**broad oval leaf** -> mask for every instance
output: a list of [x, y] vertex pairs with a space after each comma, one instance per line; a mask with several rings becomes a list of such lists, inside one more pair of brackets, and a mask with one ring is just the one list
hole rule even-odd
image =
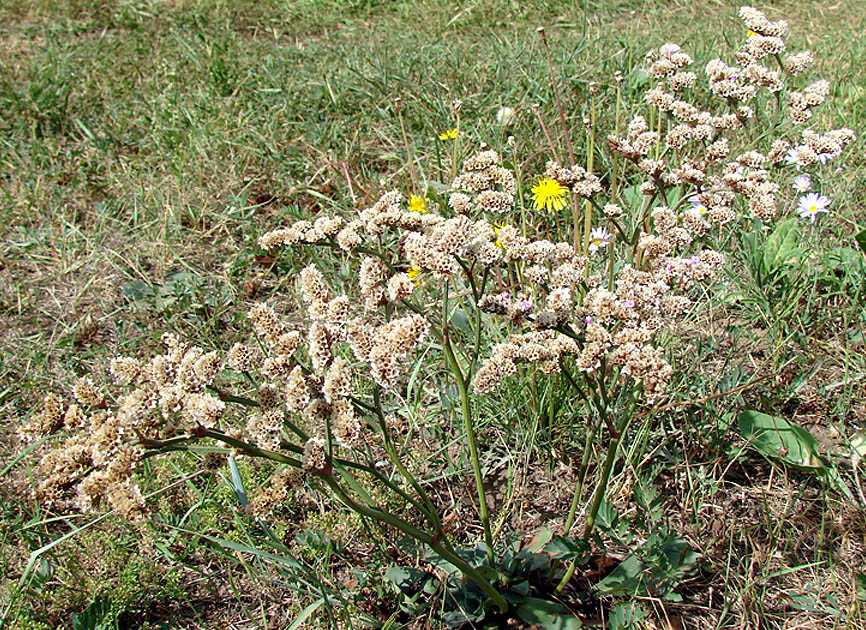
[[824, 472], [827, 468], [818, 455], [818, 443], [809, 432], [783, 418], [762, 413], [752, 410], [747, 410], [738, 415], [738, 425], [740, 432], [755, 448], [768, 457], [779, 460], [801, 469], [817, 472]]
[[545, 630], [577, 630], [582, 628], [582, 622], [564, 606], [555, 602], [536, 598], [527, 598], [516, 608], [516, 614], [524, 621]]

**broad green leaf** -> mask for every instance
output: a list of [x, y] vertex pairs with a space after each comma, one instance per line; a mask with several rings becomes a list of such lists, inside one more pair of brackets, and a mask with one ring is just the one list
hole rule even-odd
[[778, 270], [785, 265], [801, 256], [802, 250], [798, 247], [799, 235], [798, 224], [796, 218], [792, 217], [778, 224], [767, 238], [763, 246], [763, 265], [766, 272], [771, 273]]
[[544, 630], [577, 630], [582, 628], [582, 623], [575, 615], [562, 605], [551, 601], [535, 598], [527, 598], [516, 608], [516, 614], [527, 623], [538, 626]]
[[472, 333], [473, 330], [470, 322], [469, 315], [462, 309], [457, 308], [453, 313], [451, 317], [451, 322], [454, 327], [468, 334]]
[[642, 580], [641, 575], [646, 566], [637, 555], [631, 555], [617, 565], [613, 571], [595, 586], [601, 596], [631, 596], [635, 595], [646, 596], [648, 592]]
[[642, 205], [644, 197], [640, 192], [638, 186], [631, 186], [622, 190], [621, 196], [631, 211], [636, 216]]
[[632, 89], [638, 89], [649, 83], [651, 76], [648, 71], [642, 68], [636, 67], [631, 74], [630, 81]]
[[584, 563], [589, 556], [591, 551], [589, 545], [583, 541], [576, 541], [568, 537], [556, 537], [547, 544], [544, 548], [545, 551], [552, 554], [555, 558], [565, 561], [577, 559]]
[[866, 260], [861, 252], [855, 249], [848, 247], [839, 247], [831, 250], [826, 253], [826, 260], [828, 265], [834, 269], [838, 269], [850, 273], [861, 273], [866, 265]]
[[132, 301], [139, 301], [149, 299], [153, 299], [155, 296], [155, 292], [152, 286], [141, 280], [133, 280], [121, 286], [121, 294], [128, 299]]
[[529, 549], [534, 552], [540, 552], [549, 541], [550, 543], [552, 536], [552, 532], [547, 528], [542, 528], [537, 532], [530, 545]]
[[679, 582], [681, 577], [693, 568], [700, 556], [683, 539], [671, 539], [659, 544], [646, 544], [636, 553], [631, 555], [624, 560], [607, 576], [595, 586], [600, 595], [611, 596], [664, 596], [670, 594]]
[[431, 575], [421, 570], [409, 567], [392, 566], [386, 573], [385, 577], [399, 588], [406, 596], [411, 598], [421, 592], [427, 581], [431, 579]]
[[438, 195], [444, 195], [448, 193], [451, 187], [447, 184], [433, 180], [428, 182], [428, 186]]
[[749, 410], [738, 414], [738, 425], [740, 432], [754, 447], [767, 457], [780, 460], [786, 463], [802, 469], [823, 472], [826, 468], [819, 456], [817, 442], [809, 432], [783, 418]]

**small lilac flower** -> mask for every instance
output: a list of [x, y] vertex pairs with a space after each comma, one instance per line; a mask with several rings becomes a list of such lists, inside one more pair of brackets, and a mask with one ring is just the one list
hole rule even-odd
[[811, 183], [810, 178], [806, 175], [800, 175], [794, 178], [792, 186], [797, 192], [804, 193], [811, 189]]
[[699, 265], [701, 261], [700, 257], [696, 255], [697, 256], [692, 256], [690, 260], [691, 265], [695, 267]]
[[622, 304], [624, 308], [634, 308], [636, 302], [632, 299], [627, 299]]
[[510, 299], [510, 294], [509, 292], [505, 292], [503, 295], [503, 299], [507, 300]]
[[803, 218], [809, 218], [811, 223], [815, 223], [818, 213], [828, 213], [827, 208], [833, 201], [825, 196], [814, 193], [810, 193], [800, 198], [797, 210], [799, 215]]
[[524, 312], [527, 312], [531, 310], [533, 306], [533, 302], [529, 299], [526, 299], [521, 302], [521, 307]]
[[590, 235], [589, 252], [594, 253], [611, 242], [612, 236], [604, 227], [592, 228]]
[[675, 54], [682, 50], [680, 46], [676, 44], [672, 43], [666, 43], [660, 47], [660, 53], [667, 58], [671, 58]]
[[591, 316], [586, 316], [585, 318], [585, 322], [586, 326], [588, 326], [592, 325], [593, 320]]
[[703, 214], [707, 212], [707, 208], [701, 201], [698, 195], [693, 195], [689, 197], [688, 196], [688, 200], [694, 210], [699, 214]]
[[838, 155], [836, 152], [824, 152], [818, 154], [818, 159], [822, 165], [826, 165], [827, 162]]

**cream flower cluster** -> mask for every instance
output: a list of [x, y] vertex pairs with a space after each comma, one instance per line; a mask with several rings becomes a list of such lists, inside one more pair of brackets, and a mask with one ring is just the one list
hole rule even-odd
[[[686, 196], [698, 200], [698, 206], [707, 210], [702, 219], [716, 225], [723, 225], [737, 218], [739, 201], [742, 197], [751, 215], [769, 223], [779, 217], [780, 187], [772, 178], [772, 171], [786, 163], [807, 166], [839, 154], [856, 137], [849, 128], [836, 129], [822, 135], [810, 129], [803, 130], [799, 145], [792, 148], [791, 142], [784, 137], [768, 138], [765, 153], [752, 149], [750, 125], [754, 116], [753, 101], [763, 88], [769, 93], [785, 91], [786, 112], [795, 124], [811, 119], [813, 108], [823, 102], [829, 92], [829, 83], [824, 80], [815, 81], [799, 91], [786, 87], [785, 77], [800, 74], [813, 60], [811, 53], [800, 53], [781, 59], [788, 27], [784, 21], [771, 22], [757, 9], [745, 6], [739, 14], [751, 31], [743, 47], [737, 53], [735, 66], [716, 58], [705, 65], [705, 73], [711, 93], [720, 99], [715, 111], [705, 109], [676, 94], [683, 81], [677, 81], [677, 88], [669, 81], [692, 63], [692, 59], [675, 44], [666, 44], [646, 57], [650, 73], [666, 80], [670, 91], [661, 84], [647, 91], [645, 98], [665, 119], [656, 129], [651, 129], [645, 117], [638, 115], [633, 118], [624, 137], [612, 135], [608, 137], [609, 148], [632, 162], [645, 179], [640, 185], [640, 191], [647, 196], [658, 196], [665, 187], [686, 186]], [[701, 223], [688, 208], [681, 219], [684, 228], [697, 237], [702, 233]], [[730, 155], [735, 146], [751, 147], [731, 160]], [[658, 242], [650, 237], [642, 238], [643, 243], [656, 251]], [[682, 244], [687, 236], [682, 232], [668, 234]], [[775, 60], [779, 68], [771, 69], [763, 63]], [[668, 148], [678, 149], [672, 161]]]

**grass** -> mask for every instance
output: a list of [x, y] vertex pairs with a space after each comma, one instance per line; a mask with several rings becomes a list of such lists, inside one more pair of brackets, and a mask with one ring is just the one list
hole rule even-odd
[[[290, 218], [366, 204], [386, 189], [412, 187], [394, 100], [399, 95], [416, 168], [427, 184], [447, 180], [449, 147], [436, 140], [452, 124], [451, 101], [461, 98], [462, 149], [469, 154], [482, 142], [499, 149], [506, 138], [494, 115], [501, 105], [513, 106], [520, 167], [527, 183], [549, 157], [530, 106], [537, 102], [546, 121], [556, 119], [538, 26], [545, 25], [572, 129], [580, 129], [592, 81], [602, 87], [599, 129], [611, 129], [611, 78], [615, 70], [627, 71], [654, 45], [677, 40], [701, 62], [733, 45], [720, 34], [737, 32], [735, 2], [633, 2], [399, 2], [302, 0], [298, 2], [57, 2], [12, 0], [0, 7], [0, 318], [0, 430], [10, 447], [0, 462], [5, 469], [21, 447], [13, 432], [47, 390], [64, 389], [76, 375], [104, 369], [111, 355], [145, 353], [165, 330], [178, 330], [205, 346], [230, 346], [249, 302], [273, 296], [292, 283], [273, 273], [255, 242], [260, 234]], [[745, 371], [769, 377], [770, 386], [643, 422], [626, 467], [615, 478], [611, 502], [638, 537], [621, 541], [623, 554], [660, 521], [705, 554], [703, 569], [683, 585], [692, 595], [682, 607], [649, 597], [640, 604], [656, 618], [679, 617], [687, 627], [859, 627], [865, 614], [854, 576], [866, 563], [864, 512], [835, 488], [761, 457], [726, 427], [734, 410], [749, 406], [795, 419], [818, 434], [822, 448], [850, 454], [848, 441], [863, 420], [863, 275], [843, 262], [826, 275], [811, 266], [773, 295], [721, 295], [688, 334], [700, 340], [699, 351], [679, 358], [692, 366], [678, 386], [683, 398], [700, 399], [746, 382]], [[326, 583], [319, 594], [295, 582], [297, 575], [252, 553], [225, 554], [210, 540], [181, 534], [178, 527], [252, 546], [257, 528], [240, 514], [228, 483], [212, 476], [184, 484], [166, 494], [167, 521], [142, 531], [106, 520], [45, 556], [32, 590], [16, 601], [13, 624], [32, 629], [65, 624], [87, 611], [120, 627], [212, 627], [216, 623], [287, 624], [310, 602], [326, 600], [313, 617], [346, 624], [340, 605], [326, 596], [348, 583], [377, 614], [391, 615], [396, 600], [379, 575], [395, 553], [345, 515], [327, 518], [316, 496], [301, 496], [276, 527], [287, 544], [305, 530], [328, 531], [335, 544], [289, 544], [310, 584]], [[863, 134], [866, 117], [866, 19], [857, 0], [833, 3], [773, 2], [767, 13], [791, 20], [791, 47], [811, 47], [819, 61], [814, 74], [831, 78], [834, 92], [820, 116]], [[542, 472], [528, 465], [533, 435], [517, 403], [512, 416], [489, 421], [489, 471], [515, 481], [502, 491], [519, 510], [521, 524], [541, 522], [544, 511], [566, 510], [568, 499], [557, 486], [557, 448]], [[81, 522], [55, 519], [30, 499], [32, 456], [2, 474], [3, 511], [0, 556], [5, 576], [0, 598], [5, 609], [28, 554]], [[822, 243], [848, 244], [863, 215], [864, 158], [860, 143], [833, 193], [840, 222], [819, 236]], [[634, 488], [649, 480], [659, 489], [663, 502], [642, 514], [631, 500]], [[429, 456], [447, 460], [450, 437], [447, 428], [432, 438]], [[154, 492], [177, 478], [152, 472], [147, 487]], [[195, 462], [183, 460], [176, 475], [195, 472]], [[351, 574], [362, 551], [366, 574]], [[98, 571], [86, 563], [105, 555]]]

